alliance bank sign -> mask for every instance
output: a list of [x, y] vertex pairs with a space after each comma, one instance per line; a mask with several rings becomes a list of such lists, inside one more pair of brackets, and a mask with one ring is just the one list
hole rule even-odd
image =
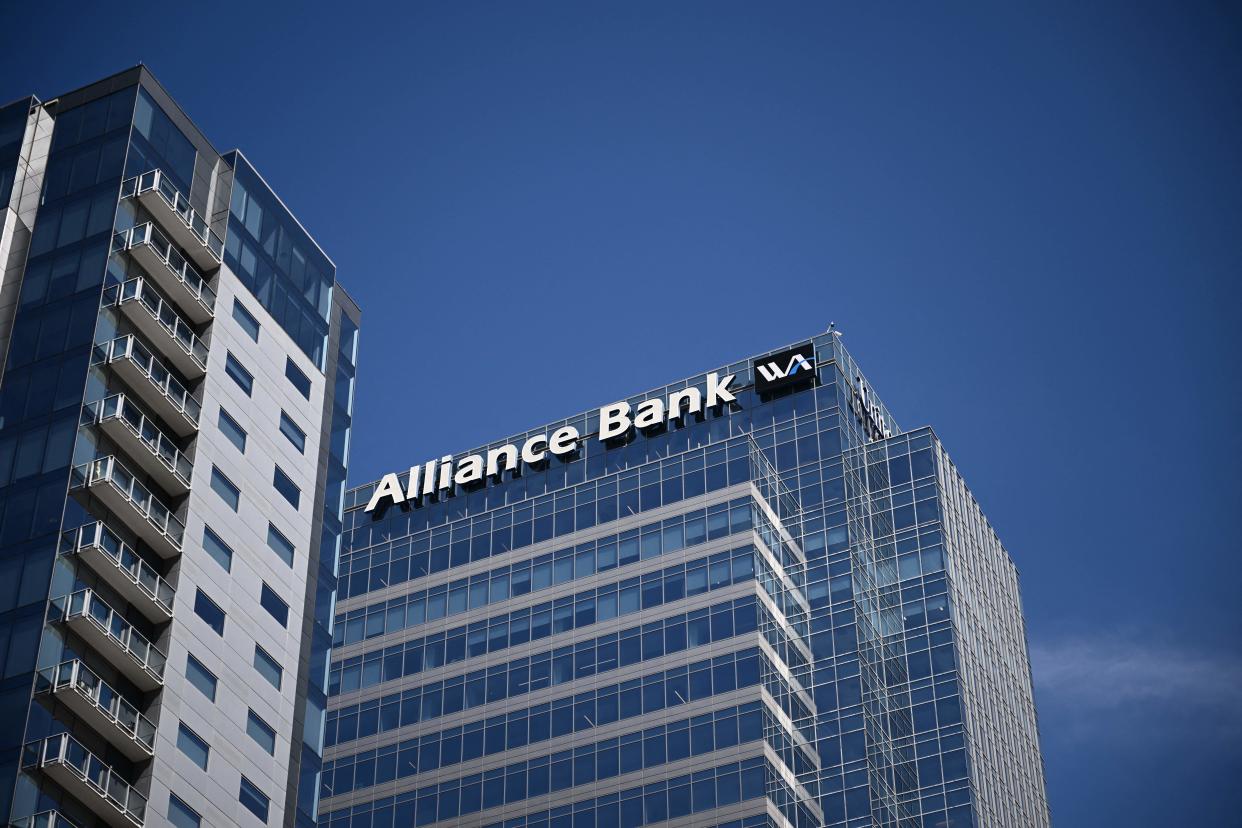
[[[564, 426], [550, 433], [532, 436], [520, 444], [508, 444], [456, 459], [451, 454], [410, 468], [406, 484], [402, 486], [399, 473], [384, 474], [364, 510], [369, 513], [382, 505], [396, 505], [451, 489], [455, 486], [476, 486], [525, 464], [536, 465], [549, 457], [573, 454], [584, 438], [574, 426]], [[706, 376], [706, 394], [694, 385], [672, 393], [666, 398], [648, 399], [634, 407], [623, 401], [601, 407], [598, 412], [599, 427], [594, 439], [605, 441], [621, 437], [633, 429], [646, 430], [738, 400], [730, 387], [736, 374], [721, 375], [714, 372]], [[814, 351], [811, 342], [755, 364], [756, 390], [762, 393], [789, 385], [813, 380], [815, 376]]]

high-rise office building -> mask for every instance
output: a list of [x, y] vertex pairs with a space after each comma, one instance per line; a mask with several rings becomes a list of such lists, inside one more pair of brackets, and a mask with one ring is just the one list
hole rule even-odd
[[469, 451], [431, 459], [347, 492], [320, 796], [322, 826], [333, 828], [480, 824], [489, 828], [632, 828], [636, 826], [1046, 826], [1049, 821], [1017, 573], [1008, 555], [931, 428], [901, 431], [833, 330], [806, 342], [741, 361]]
[[240, 152], [218, 153], [148, 72], [139, 66], [49, 101], [28, 96], [0, 109], [0, 654], [0, 819], [23, 827], [314, 825], [336, 558], [340, 536], [360, 311], [335, 282], [335, 266]]

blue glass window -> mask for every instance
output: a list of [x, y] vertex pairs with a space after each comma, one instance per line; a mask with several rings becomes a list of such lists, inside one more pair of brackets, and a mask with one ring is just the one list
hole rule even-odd
[[129, 174], [134, 175], [158, 168], [170, 176], [177, 184], [183, 195], [189, 196], [193, 177], [196, 153], [193, 145], [155, 102], [145, 89], [140, 88], [134, 112], [134, 136], [129, 163]]
[[268, 546], [277, 554], [286, 565], [292, 566], [294, 557], [295, 549], [294, 544], [272, 524], [269, 522], [267, 537]]
[[178, 797], [170, 792], [167, 816], [170, 823], [175, 828], [200, 828], [201, 818], [199, 814], [187, 805]]
[[276, 735], [274, 729], [253, 711], [248, 710], [247, 731], [248, 735], [268, 753], [274, 755]]
[[248, 397], [252, 394], [253, 386], [253, 375], [230, 353], [226, 353], [225, 369], [227, 373], [245, 393]]
[[198, 615], [207, 623], [209, 627], [219, 635], [223, 636], [226, 613], [200, 589], [196, 589], [196, 593], [194, 605], [194, 612]]
[[210, 748], [206, 741], [201, 738], [183, 723], [179, 723], [178, 727], [177, 744], [178, 748], [197, 765], [203, 770], [207, 770]]
[[287, 358], [286, 362], [285, 373], [286, 377], [298, 392], [304, 397], [310, 399], [311, 381], [296, 365], [291, 358]]
[[240, 452], [244, 453], [246, 448], [247, 432], [221, 407], [219, 411], [218, 422], [218, 427], [220, 431]]
[[289, 609], [287, 603], [280, 598], [265, 582], [261, 589], [260, 603], [263, 608], [284, 627], [287, 626]]
[[203, 548], [226, 572], [231, 570], [231, 565], [233, 550], [226, 544], [219, 537], [210, 527], [204, 526], [203, 541]]
[[234, 512], [238, 511], [240, 500], [240, 490], [217, 467], [213, 466], [211, 476], [211, 487]]
[[304, 431], [293, 422], [286, 412], [282, 411], [280, 417], [280, 431], [300, 453], [304, 453], [306, 436]]
[[233, 152], [225, 160], [234, 167], [228, 232], [225, 249], [225, 262], [315, 365], [322, 370], [336, 268], [240, 153]]
[[266, 824], [268, 818], [270, 800], [261, 790], [246, 778], [242, 776], [240, 781], [239, 802], [248, 810]]
[[232, 313], [233, 318], [247, 335], [257, 343], [259, 339], [260, 329], [260, 324], [256, 317], [235, 297], [233, 302]]
[[256, 643], [253, 664], [254, 668], [274, 687], [279, 690], [281, 686], [283, 670], [278, 662]]
[[274, 470], [273, 484], [277, 491], [297, 510], [300, 502], [300, 490], [294, 483], [290, 477], [277, 466]]
[[191, 654], [187, 654], [187, 661], [185, 673], [189, 683], [201, 692], [211, 701], [215, 701], [217, 682], [216, 676]]

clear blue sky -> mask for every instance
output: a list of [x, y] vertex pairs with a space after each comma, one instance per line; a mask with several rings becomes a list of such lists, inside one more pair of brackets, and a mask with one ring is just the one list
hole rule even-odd
[[340, 278], [365, 310], [352, 481], [494, 438], [825, 329], [832, 319], [902, 425], [934, 424], [1011, 551], [1023, 577], [1053, 815], [1058, 826], [1237, 824], [1242, 745], [1239, 496], [1239, 280], [1242, 276], [1242, 29], [1238, 8], [1220, 4], [1057, 3], [1026, 11], [1009, 4], [462, 4], [269, 8], [267, 3], [74, 4], [42, 1], [0, 11], [0, 99], [53, 95], [143, 60], [220, 148], [241, 147], [338, 263]]

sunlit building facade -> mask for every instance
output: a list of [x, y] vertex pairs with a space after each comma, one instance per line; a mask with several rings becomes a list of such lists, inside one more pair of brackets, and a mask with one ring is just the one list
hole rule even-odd
[[336, 555], [339, 545], [360, 311], [335, 281], [335, 266], [240, 152], [218, 153], [145, 68], [137, 67], [49, 100], [26, 96], [0, 110], [0, 673], [0, 819], [23, 828], [315, 825]]
[[478, 825], [493, 828], [631, 828], [635, 826], [1047, 826], [1049, 819], [1016, 568], [931, 428], [901, 431], [835, 333], [744, 360], [476, 449], [414, 464], [347, 493], [320, 796], [324, 827]]

